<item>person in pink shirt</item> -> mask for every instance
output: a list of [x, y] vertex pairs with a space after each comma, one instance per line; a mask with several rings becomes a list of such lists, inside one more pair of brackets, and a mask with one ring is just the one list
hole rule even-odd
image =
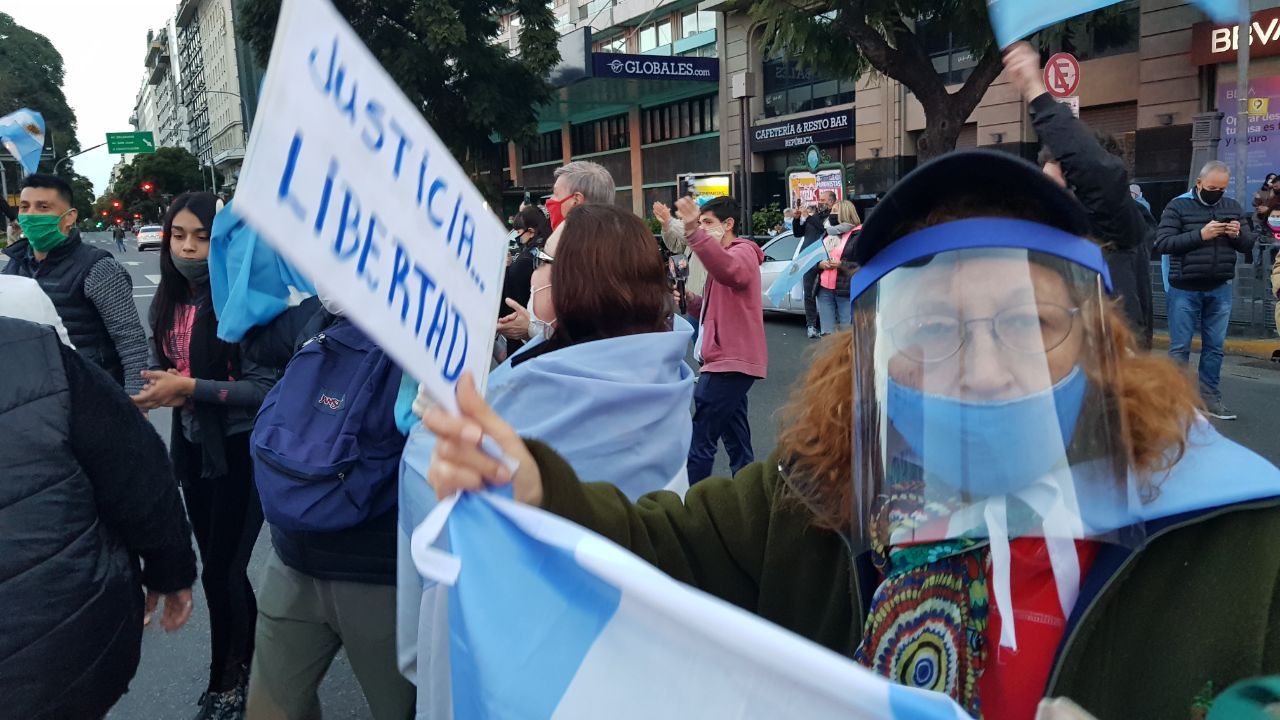
[[734, 473], [754, 460], [748, 416], [748, 394], [755, 381], [767, 377], [767, 349], [764, 332], [759, 268], [765, 256], [755, 242], [735, 236], [742, 209], [736, 199], [718, 196], [700, 207], [687, 197], [676, 202], [679, 215], [684, 224], [689, 247], [705, 267], [708, 276], [701, 295], [688, 294], [688, 311], [699, 317], [701, 330], [695, 348], [695, 357], [701, 364], [701, 374], [694, 393], [695, 405], [692, 436], [687, 464], [690, 485], [710, 476], [718, 446], [723, 439]]

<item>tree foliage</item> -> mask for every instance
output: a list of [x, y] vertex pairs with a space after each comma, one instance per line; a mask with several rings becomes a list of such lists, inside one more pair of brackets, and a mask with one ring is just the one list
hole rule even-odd
[[[80, 146], [76, 136], [76, 117], [63, 92], [64, 68], [62, 56], [46, 37], [17, 24], [10, 15], [0, 12], [0, 117], [23, 107], [28, 107], [41, 113], [46, 123], [46, 133], [53, 138], [59, 158], [80, 151]], [[64, 162], [59, 168], [59, 174], [70, 182], [74, 175], [70, 162]], [[55, 159], [42, 160], [39, 170], [52, 173]]]
[[[760, 42], [766, 51], [780, 51], [805, 69], [820, 69], [826, 74], [853, 80], [871, 69], [901, 82], [918, 98], [925, 112], [926, 127], [918, 142], [917, 152], [922, 161], [953, 149], [962, 127], [1003, 68], [1001, 51], [994, 42], [985, 0], [821, 0], [803, 5], [800, 0], [752, 0], [751, 17], [763, 23]], [[1076, 40], [1091, 37], [1094, 43], [1117, 45], [1130, 41], [1137, 30], [1132, 13], [1136, 4], [1132, 0], [1057, 24], [1039, 32], [1033, 40], [1043, 50], [1075, 51]], [[934, 66], [920, 32], [928, 27], [932, 33], [952, 33], [953, 48], [970, 47], [977, 62], [967, 80], [958, 88], [948, 88]]]
[[[535, 129], [537, 107], [552, 98], [546, 76], [559, 59], [554, 15], [545, 0], [335, 0], [335, 6], [411, 101], [463, 164], [491, 144], [491, 132], [516, 141], [530, 137]], [[282, 0], [240, 0], [237, 33], [252, 46], [263, 65], [267, 63]], [[493, 42], [499, 31], [499, 16], [512, 11], [521, 18], [518, 56]]]
[[[855, 78], [872, 69], [902, 83], [918, 98], [925, 112], [926, 128], [919, 139], [917, 150], [921, 161], [954, 148], [963, 124], [1002, 69], [1001, 52], [994, 42], [984, 0], [819, 0], [801, 6], [792, 0], [754, 0], [750, 10], [752, 18], [763, 23], [761, 42], [767, 51], [781, 51], [805, 68], [817, 68], [840, 77]], [[955, 35], [956, 43], [972, 48], [977, 64], [963, 86], [950, 91], [936, 70], [917, 29], [927, 24], [940, 24]]]
[[[145, 221], [157, 221], [162, 218], [169, 200], [184, 192], [204, 189], [205, 179], [197, 158], [183, 147], [159, 147], [155, 153], [139, 154], [127, 165], [122, 168], [114, 185], [94, 205], [90, 212], [98, 221], [103, 219], [101, 212], [106, 209], [110, 222], [118, 215], [130, 220], [136, 213]], [[121, 208], [115, 209], [112, 202], [121, 201]], [[144, 182], [153, 186], [149, 191], [143, 189]]]

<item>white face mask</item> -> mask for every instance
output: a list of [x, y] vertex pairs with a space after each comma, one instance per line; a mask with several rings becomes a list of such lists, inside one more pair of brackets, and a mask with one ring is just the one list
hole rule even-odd
[[722, 240], [725, 234], [725, 229], [723, 225], [718, 225], [713, 227], [704, 227], [704, 232], [711, 237], [718, 241]]
[[543, 286], [533, 289], [530, 295], [530, 300], [526, 308], [530, 317], [529, 328], [529, 335], [531, 340], [540, 336], [549, 339], [553, 336], [555, 320], [548, 321], [538, 318], [534, 310], [534, 299], [537, 293], [552, 286], [548, 284]]

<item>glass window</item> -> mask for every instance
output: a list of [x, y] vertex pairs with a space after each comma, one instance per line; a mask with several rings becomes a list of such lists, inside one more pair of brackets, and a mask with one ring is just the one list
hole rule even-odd
[[657, 47], [657, 32], [655, 26], [648, 26], [641, 29], [639, 33], [639, 51], [643, 53], [653, 49]]
[[678, 139], [718, 131], [718, 110], [717, 99], [714, 95], [669, 104], [656, 108], [642, 110], [643, 127], [641, 131], [642, 143], [646, 144]]
[[656, 24], [657, 34], [657, 42], [659, 46], [671, 44], [672, 40], [672, 24], [669, 20], [665, 20]]
[[572, 152], [574, 156], [622, 149], [629, 146], [628, 118], [625, 114], [613, 117], [571, 126]]
[[695, 10], [681, 14], [681, 38], [687, 38], [700, 32], [697, 18], [698, 12]]
[[765, 117], [771, 117], [854, 102], [855, 80], [836, 79], [821, 73], [802, 69], [791, 63], [777, 57], [765, 61], [763, 68]]
[[1071, 19], [1042, 31], [1041, 36], [1047, 39], [1043, 60], [1047, 60], [1048, 55], [1059, 51], [1072, 53], [1081, 61], [1138, 51], [1140, 10], [1138, 0], [1127, 0], [1111, 7]]
[[681, 15], [681, 38], [687, 38], [699, 33], [715, 29], [716, 25], [716, 13], [696, 10], [691, 10]]
[[541, 134], [521, 147], [523, 164], [527, 165], [562, 160], [562, 148], [561, 133], [558, 129], [547, 133]]
[[793, 259], [800, 239], [794, 235], [788, 235], [772, 241], [763, 248], [765, 255], [765, 261], [789, 261]]

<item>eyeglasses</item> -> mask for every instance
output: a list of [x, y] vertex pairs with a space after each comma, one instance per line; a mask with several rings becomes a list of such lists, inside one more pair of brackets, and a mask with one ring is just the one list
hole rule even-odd
[[540, 248], [535, 248], [532, 253], [533, 261], [533, 268], [536, 269], [545, 265], [549, 265], [554, 262], [554, 258], [545, 252]]
[[989, 323], [995, 339], [1006, 348], [1025, 355], [1042, 355], [1061, 345], [1071, 333], [1079, 308], [1066, 308], [1052, 303], [1031, 303], [1007, 308], [990, 317], [965, 320], [945, 314], [921, 314], [900, 321], [890, 329], [890, 335], [898, 351], [909, 359], [922, 363], [939, 362], [953, 357], [972, 336], [971, 326], [976, 323]]

